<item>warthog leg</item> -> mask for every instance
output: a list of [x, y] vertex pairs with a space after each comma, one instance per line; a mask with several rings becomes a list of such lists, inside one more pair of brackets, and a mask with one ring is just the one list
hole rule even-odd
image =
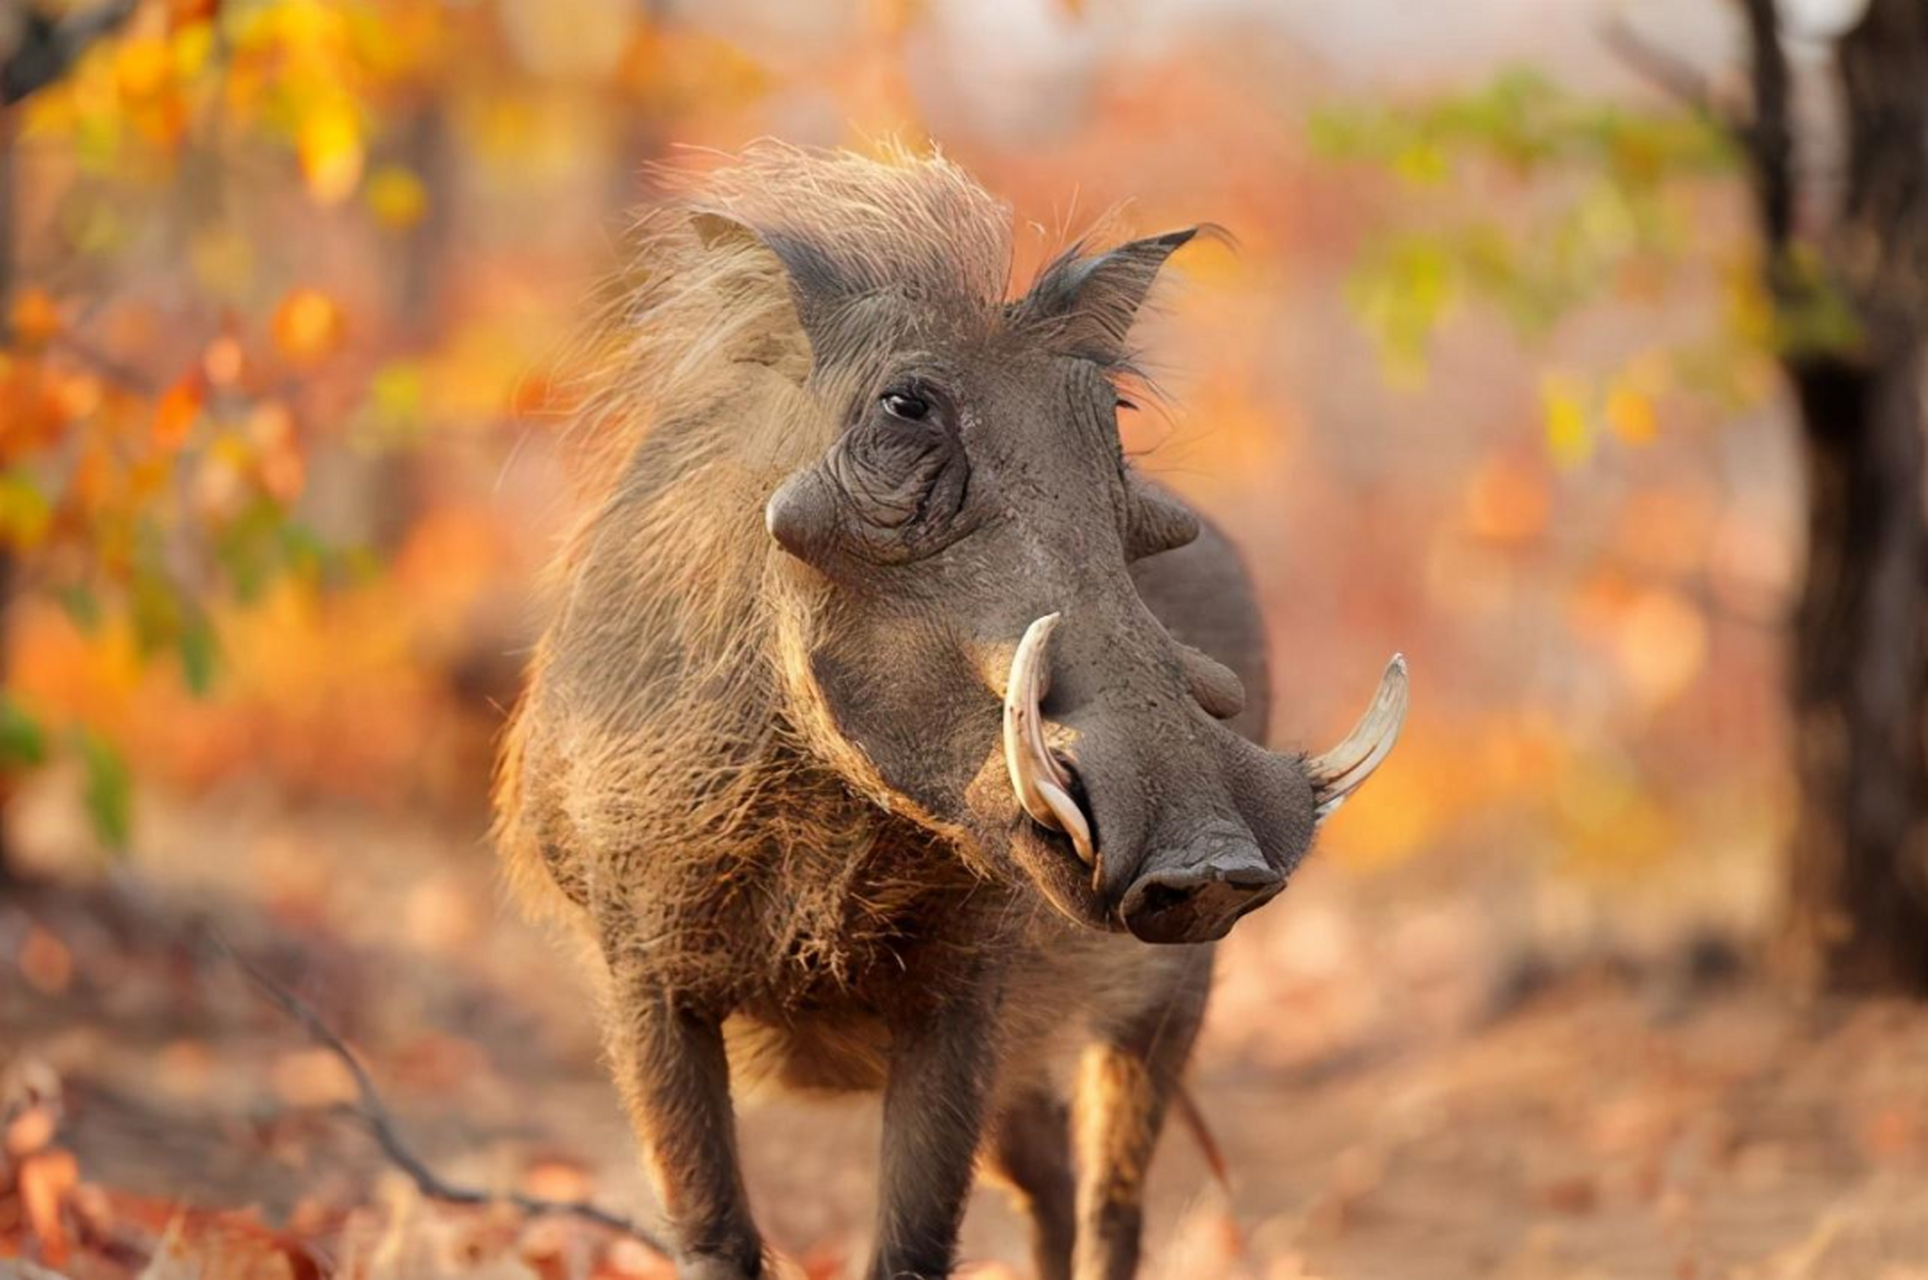
[[1022, 1092], [1006, 1106], [995, 1122], [986, 1154], [991, 1173], [1011, 1187], [1017, 1206], [1031, 1219], [1034, 1266], [1039, 1280], [1070, 1280], [1075, 1228], [1075, 1190], [1069, 1154], [1068, 1111], [1065, 1102], [1040, 1085]]
[[884, 1097], [878, 1237], [869, 1274], [872, 1280], [941, 1280], [952, 1272], [957, 1238], [983, 1132], [989, 1082], [995, 1074], [998, 1054], [996, 1011], [965, 999], [928, 1011], [924, 1016], [894, 1025], [889, 1078]]
[[1175, 1095], [1203, 1013], [1210, 980], [1209, 952], [1200, 949], [1198, 965], [1189, 967], [1167, 999], [1153, 1001], [1139, 1015], [1087, 1047], [1081, 1059], [1075, 1103], [1075, 1132], [1079, 1173], [1077, 1204], [1078, 1221], [1074, 1273], [1078, 1280], [1131, 1280], [1137, 1273], [1141, 1242], [1145, 1178], [1168, 1105]]
[[760, 1239], [751, 1217], [738, 1162], [726, 1056], [719, 1021], [668, 998], [655, 981], [612, 965], [620, 996], [609, 1037], [616, 1080], [631, 1121], [643, 1145], [648, 1171], [670, 1224], [680, 1280], [755, 1280], [767, 1274]]

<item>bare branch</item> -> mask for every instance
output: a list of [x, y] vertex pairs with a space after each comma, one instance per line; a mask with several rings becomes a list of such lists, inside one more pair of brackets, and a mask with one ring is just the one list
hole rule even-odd
[[107, 0], [95, 7], [57, 19], [36, 11], [28, 11], [22, 23], [19, 41], [0, 67], [0, 105], [11, 105], [58, 80], [95, 41], [111, 33], [134, 12], [138, 0]]
[[1669, 50], [1648, 40], [1629, 23], [1624, 13], [1614, 11], [1602, 22], [1598, 30], [1601, 41], [1631, 72], [1692, 111], [1729, 127], [1734, 123], [1720, 110], [1706, 75], [1692, 63]]
[[1790, 69], [1781, 41], [1780, 25], [1775, 0], [1741, 0], [1749, 34], [1749, 64], [1753, 103], [1750, 123], [1740, 134], [1748, 152], [1754, 176], [1758, 214], [1772, 264], [1784, 258], [1793, 236], [1796, 203], [1791, 105], [1792, 85]]
[[239, 970], [271, 1001], [346, 1066], [354, 1081], [360, 1101], [354, 1112], [362, 1119], [386, 1157], [409, 1177], [425, 1197], [448, 1204], [508, 1204], [532, 1216], [571, 1216], [629, 1236], [657, 1253], [668, 1256], [667, 1248], [654, 1236], [630, 1220], [584, 1201], [561, 1201], [515, 1193], [499, 1194], [450, 1182], [433, 1170], [404, 1142], [387, 1107], [359, 1058], [312, 1006], [235, 951], [225, 940], [216, 940]]

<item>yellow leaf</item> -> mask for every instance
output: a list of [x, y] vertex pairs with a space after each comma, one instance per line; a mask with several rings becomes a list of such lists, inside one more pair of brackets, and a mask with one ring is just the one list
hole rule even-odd
[[196, 19], [177, 29], [172, 38], [170, 50], [173, 73], [178, 81], [185, 82], [195, 79], [207, 65], [214, 46], [214, 24], [204, 19]]
[[123, 98], [138, 101], [155, 97], [169, 82], [172, 63], [171, 52], [165, 40], [157, 36], [133, 36], [120, 42], [115, 52], [114, 67], [116, 84]]
[[218, 297], [235, 298], [246, 295], [255, 273], [254, 248], [246, 236], [228, 225], [206, 227], [195, 233], [189, 244], [189, 261], [196, 279], [201, 286]]
[[1394, 156], [1393, 169], [1400, 177], [1416, 185], [1437, 185], [1450, 177], [1450, 168], [1445, 154], [1435, 145], [1422, 142], [1405, 146]]
[[1542, 378], [1541, 398], [1545, 438], [1548, 451], [1555, 465], [1564, 470], [1574, 468], [1586, 462], [1592, 453], [1593, 441], [1582, 400], [1582, 387], [1578, 380], [1568, 375], [1553, 373]]
[[337, 204], [353, 193], [360, 181], [363, 164], [363, 151], [360, 122], [351, 104], [338, 98], [325, 98], [309, 107], [302, 117], [296, 133], [296, 147], [300, 166], [311, 196], [323, 205]]
[[398, 165], [383, 165], [371, 174], [366, 185], [365, 198], [376, 220], [392, 230], [404, 230], [420, 222], [427, 212], [428, 196], [425, 186], [411, 170]]

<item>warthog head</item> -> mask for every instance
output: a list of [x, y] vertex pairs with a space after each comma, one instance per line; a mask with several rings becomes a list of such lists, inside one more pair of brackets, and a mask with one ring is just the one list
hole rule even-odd
[[1405, 674], [1397, 659], [1359, 728], [1334, 750], [1313, 758], [1269, 753], [1224, 726], [1243, 696], [1231, 671], [1173, 638], [1140, 598], [1128, 566], [1197, 537], [1197, 519], [1135, 475], [1122, 450], [1116, 420], [1133, 319], [1165, 260], [1195, 236], [1191, 229], [1057, 258], [1020, 297], [1009, 297], [1008, 216], [947, 163], [811, 159], [811, 180], [772, 199], [753, 167], [697, 209], [700, 236], [775, 256], [809, 350], [801, 391], [827, 425], [809, 455], [774, 480], [763, 514], [801, 604], [789, 613], [782, 661], [798, 721], [861, 791], [951, 840], [992, 871], [1026, 875], [1059, 911], [1078, 921], [1166, 944], [1210, 941], [1280, 890], [1322, 821], [1370, 774], [1391, 747], [1405, 710]]

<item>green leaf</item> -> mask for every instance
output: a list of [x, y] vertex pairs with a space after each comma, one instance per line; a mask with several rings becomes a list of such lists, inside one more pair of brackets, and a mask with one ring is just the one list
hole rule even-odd
[[52, 506], [34, 475], [23, 468], [15, 467], [0, 473], [0, 542], [17, 551], [29, 551], [39, 546], [47, 534], [53, 515]]
[[1797, 355], [1836, 354], [1851, 351], [1864, 339], [1860, 321], [1848, 299], [1831, 279], [1818, 252], [1811, 245], [1797, 244], [1788, 256], [1785, 272], [1786, 280], [1774, 318], [1774, 343], [1780, 351]]
[[75, 583], [60, 587], [55, 594], [61, 606], [75, 626], [84, 634], [91, 635], [97, 633], [103, 619], [103, 609], [99, 597], [93, 589], [84, 584]]
[[129, 611], [138, 647], [144, 658], [151, 658], [154, 654], [175, 645], [182, 630], [184, 611], [182, 600], [173, 582], [162, 573], [141, 565], [136, 571], [130, 590]]
[[1458, 297], [1461, 285], [1456, 261], [1447, 244], [1436, 236], [1406, 235], [1387, 240], [1371, 250], [1349, 283], [1348, 297], [1363, 324], [1377, 337], [1388, 377], [1411, 383], [1424, 375], [1429, 337]]
[[16, 770], [42, 765], [46, 758], [46, 735], [41, 725], [10, 693], [0, 692], [0, 768]]
[[130, 840], [132, 821], [132, 775], [125, 758], [115, 746], [96, 731], [84, 728], [77, 735], [77, 746], [85, 774], [83, 805], [97, 836], [104, 845], [118, 853], [125, 851]]
[[178, 645], [184, 679], [190, 691], [197, 696], [205, 696], [211, 688], [218, 672], [220, 659], [219, 642], [211, 621], [205, 614], [196, 612], [181, 630]]

